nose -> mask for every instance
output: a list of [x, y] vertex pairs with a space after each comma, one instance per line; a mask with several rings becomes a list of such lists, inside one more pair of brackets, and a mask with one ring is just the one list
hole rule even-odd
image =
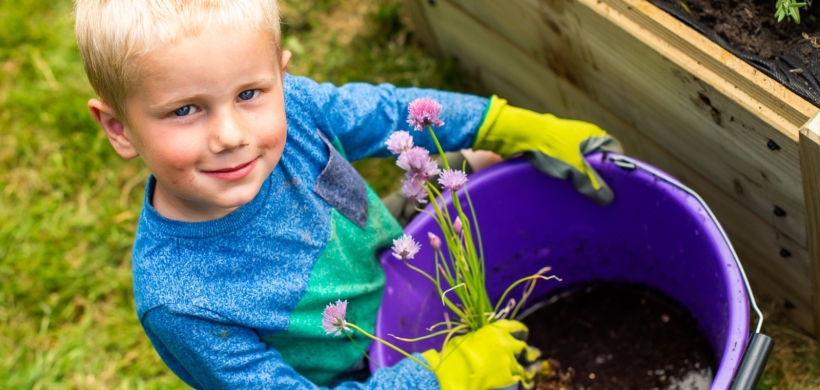
[[209, 148], [212, 153], [216, 154], [227, 150], [231, 150], [248, 144], [248, 136], [247, 125], [241, 115], [234, 110], [225, 110], [214, 115], [211, 126], [211, 136], [209, 142]]

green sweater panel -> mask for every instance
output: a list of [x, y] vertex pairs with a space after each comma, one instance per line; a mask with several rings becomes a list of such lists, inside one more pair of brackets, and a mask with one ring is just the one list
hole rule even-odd
[[362, 352], [369, 347], [371, 340], [360, 334], [353, 337], [354, 343], [348, 337], [327, 335], [321, 325], [323, 311], [328, 304], [341, 300], [348, 300], [346, 319], [372, 334], [385, 285], [385, 278], [378, 256], [379, 251], [392, 245], [392, 240], [402, 235], [402, 229], [372, 189], [368, 185], [368, 220], [364, 231], [333, 208], [331, 218], [331, 230], [328, 243], [316, 262], [311, 273], [306, 293], [291, 313], [289, 329], [285, 332], [265, 337], [265, 343], [281, 352], [284, 360], [298, 372], [317, 384], [323, 385], [340, 373], [352, 367], [363, 356]]

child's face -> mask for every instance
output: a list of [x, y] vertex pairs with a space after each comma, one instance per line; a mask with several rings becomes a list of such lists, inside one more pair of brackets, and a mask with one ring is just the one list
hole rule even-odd
[[[261, 31], [238, 33], [217, 30], [184, 39], [178, 44], [153, 51], [139, 60], [135, 87], [124, 103], [131, 126], [123, 127], [120, 137], [112, 137], [112, 130], [106, 129], [112, 143], [122, 157], [131, 157], [121, 143], [129, 143], [135, 153], [141, 156], [157, 180], [152, 202], [157, 211], [169, 218], [187, 221], [202, 221], [221, 217], [253, 199], [281, 157], [286, 139], [286, 124], [282, 84], [284, 71], [289, 60], [289, 53], [283, 53], [281, 66], [275, 57], [276, 50], [269, 33]], [[98, 120], [105, 130], [106, 126], [103, 118]], [[96, 119], [100, 115], [91, 107]]]

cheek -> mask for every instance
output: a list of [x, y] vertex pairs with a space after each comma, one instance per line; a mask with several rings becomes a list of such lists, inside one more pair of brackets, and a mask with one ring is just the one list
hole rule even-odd
[[261, 132], [258, 140], [260, 148], [281, 152], [285, 143], [287, 135], [287, 125], [283, 115], [281, 118], [269, 118], [265, 121], [261, 122], [266, 124]]
[[165, 174], [170, 175], [174, 175], [173, 181], [187, 181], [192, 180], [192, 177], [187, 179], [178, 175], [182, 174], [191, 173], [198, 161], [200, 155], [198, 142], [184, 137], [165, 137], [160, 142], [154, 143], [143, 157], [148, 165], [153, 168], [156, 167]]

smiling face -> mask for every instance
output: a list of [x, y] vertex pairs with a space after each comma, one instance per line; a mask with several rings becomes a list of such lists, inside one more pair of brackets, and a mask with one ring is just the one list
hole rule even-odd
[[113, 117], [107, 118], [104, 103], [92, 100], [89, 105], [95, 118], [102, 125], [118, 153], [127, 158], [141, 156], [157, 180], [152, 203], [159, 213], [171, 219], [186, 221], [201, 221], [219, 218], [252, 200], [281, 157], [286, 139], [286, 124], [282, 84], [290, 53], [284, 52], [281, 63], [274, 57], [277, 51], [269, 33], [258, 31], [238, 33], [217, 29], [183, 39], [179, 43], [155, 50], [138, 60], [139, 74], [132, 92], [126, 99], [124, 105], [129, 119], [127, 125]]

